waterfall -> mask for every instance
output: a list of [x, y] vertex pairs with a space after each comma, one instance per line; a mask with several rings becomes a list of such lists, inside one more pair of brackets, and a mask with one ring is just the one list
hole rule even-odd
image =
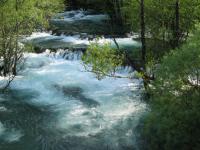
[[51, 51], [47, 49], [45, 52], [45, 54], [49, 57], [57, 59], [63, 59], [73, 61], [81, 60], [81, 58], [83, 54], [83, 52], [81, 51], [73, 51], [66, 49], [59, 49], [55, 52], [51, 52]]
[[[51, 50], [47, 49], [46, 50], [44, 53], [47, 56], [51, 58], [58, 59], [62, 59], [72, 61], [81, 61], [81, 59], [83, 55], [83, 51], [79, 50], [80, 51], [75, 50], [77, 51], [73, 51], [68, 49], [59, 49], [55, 52], [51, 52]], [[133, 73], [134, 71], [134, 69], [130, 66], [120, 66], [122, 67], [117, 67], [116, 72], [118, 74], [125, 75], [129, 76], [128, 75]]]

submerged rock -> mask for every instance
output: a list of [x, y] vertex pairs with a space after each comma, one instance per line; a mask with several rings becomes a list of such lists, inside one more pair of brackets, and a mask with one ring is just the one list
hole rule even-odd
[[99, 102], [98, 102], [93, 99], [86, 97], [83, 93], [83, 89], [79, 87], [62, 87], [58, 85], [54, 85], [55, 88], [60, 91], [61, 90], [65, 96], [72, 97], [79, 100], [85, 105], [89, 107], [96, 107], [100, 105]]

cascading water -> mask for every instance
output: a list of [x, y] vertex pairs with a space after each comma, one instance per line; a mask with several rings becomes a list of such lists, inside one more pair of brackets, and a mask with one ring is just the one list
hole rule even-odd
[[[51, 19], [50, 23], [54, 25], [56, 29], [57, 30], [56, 35], [51, 33], [41, 32], [37, 32], [33, 33], [30, 37], [25, 38], [22, 42], [32, 44], [40, 48], [47, 49], [69, 48], [72, 49], [86, 49], [88, 45], [92, 42], [96, 42], [97, 41], [99, 45], [101, 45], [105, 43], [110, 43], [112, 48], [117, 48], [116, 43], [115, 43], [113, 38], [104, 38], [105, 33], [108, 33], [107, 29], [108, 31], [112, 30], [108, 27], [112, 25], [106, 24], [105, 26], [105, 20], [109, 21], [109, 19], [108, 15], [104, 14], [92, 14], [91, 12], [79, 10], [75, 10], [77, 11], [68, 11], [57, 15], [53, 18]], [[141, 46], [141, 45], [142, 44], [132, 39], [137, 37], [135, 36], [129, 36], [125, 38], [117, 38], [115, 39], [120, 49], [133, 50], [135, 50]], [[103, 30], [101, 34], [100, 33], [99, 35], [97, 30]], [[59, 30], [60, 35], [57, 35]], [[67, 33], [66, 30], [70, 30]]]
[[[141, 100], [142, 84], [142, 80], [123, 78], [117, 79], [108, 77], [100, 81], [96, 79], [94, 74], [85, 71], [81, 61], [82, 51], [71, 51], [67, 49], [76, 48], [85, 49], [90, 43], [95, 41], [95, 39], [89, 41], [89, 37], [81, 37], [81, 35], [54, 35], [42, 32], [43, 33], [33, 33], [32, 36], [21, 41], [29, 43], [44, 49], [50, 48], [59, 49], [55, 52], [50, 52], [50, 50], [40, 54], [35, 54], [31, 53], [25, 54], [25, 64], [20, 67], [22, 69], [10, 86], [10, 88], [6, 93], [0, 94], [0, 150], [123, 150], [136, 148], [135, 139], [136, 141], [136, 127], [141, 116], [145, 112], [146, 104]], [[91, 13], [82, 11], [72, 11], [60, 14], [51, 20], [56, 26], [62, 29], [69, 26], [73, 30], [84, 27], [96, 29], [101, 24], [108, 19], [107, 15], [99, 14], [91, 15]], [[137, 42], [132, 40], [132, 38], [116, 38], [120, 48], [132, 49], [141, 45]], [[122, 75], [126, 75], [133, 70], [129, 67], [118, 68], [118, 74]], [[112, 47], [116, 47], [114, 40], [102, 38], [98, 41], [100, 45], [106, 42], [110, 42]], [[0, 79], [0, 84], [3, 80], [4, 79]]]
[[52, 58], [56, 58], [57, 59], [62, 58], [66, 60], [76, 61], [77, 60], [81, 60], [82, 55], [83, 57], [83, 52], [81, 51], [75, 51], [73, 52], [67, 49], [66, 50], [62, 49], [58, 49], [57, 52], [51, 52], [51, 51], [47, 49], [45, 53], [46, 53], [46, 55]]
[[[35, 32], [37, 33], [33, 33], [30, 37], [25, 38], [22, 42], [27, 43], [33, 44], [35, 46], [46, 49], [48, 48], [52, 49], [64, 48], [79, 49], [86, 49], [90, 43], [92, 43], [96, 42], [100, 45], [102, 45], [106, 43], [109, 43], [113, 48], [117, 48], [113, 38], [102, 38], [104, 37], [99, 38], [95, 38], [91, 40], [90, 41], [88, 37], [81, 38], [80, 35], [59, 35], [61, 36], [52, 35], [51, 33], [41, 32]], [[130, 37], [128, 38], [117, 38], [115, 39], [118, 44], [119, 48], [125, 50], [123, 49], [130, 50], [135, 50], [141, 46], [141, 44]], [[88, 36], [90, 35], [85, 35]]]
[[69, 11], [62, 13], [58, 14], [53, 18], [50, 21], [52, 28], [58, 33], [69, 33], [67, 34], [80, 32], [84, 33], [99, 34], [104, 34], [109, 33], [110, 29], [111, 31], [111, 26], [109, 25], [110, 19], [108, 15], [106, 14], [97, 14], [91, 11], [75, 10], [77, 11], [71, 10], [73, 11]]
[[[0, 124], [0, 149], [5, 150], [28, 150], [80, 150], [84, 149], [95, 150], [113, 149], [117, 150], [121, 150], [135, 147], [135, 128], [141, 115], [145, 110], [146, 105], [141, 100], [140, 94], [143, 81], [137, 80], [106, 78], [100, 81], [97, 80], [92, 73], [85, 72], [80, 60], [79, 60], [81, 53], [71, 53], [68, 51], [61, 50], [56, 53], [51, 53], [47, 50], [44, 54], [25, 54], [26, 62], [23, 69], [11, 85], [10, 90], [6, 93], [0, 95], [0, 113], [1, 117]], [[68, 56], [67, 60], [64, 58]]]

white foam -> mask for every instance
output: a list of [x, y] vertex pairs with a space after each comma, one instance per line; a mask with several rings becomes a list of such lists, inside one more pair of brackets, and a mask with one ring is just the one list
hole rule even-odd
[[0, 137], [4, 134], [5, 130], [5, 129], [2, 123], [0, 121]]
[[53, 36], [49, 33], [45, 32], [33, 32], [30, 37], [25, 38], [28, 40], [30, 40], [38, 38], [46, 37]]
[[3, 106], [0, 106], [0, 112], [6, 112], [7, 110], [7, 108]]
[[16, 142], [20, 140], [20, 138], [24, 135], [18, 130], [12, 129], [8, 129], [4, 127], [4, 126], [0, 121], [0, 138], [5, 141], [11, 143], [12, 142]]
[[90, 12], [81, 10], [76, 10], [78, 11], [69, 11], [62, 13], [56, 15], [52, 20], [54, 21], [58, 21], [71, 22], [71, 23], [75, 21], [88, 20], [88, 21], [97, 22], [101, 22], [105, 20], [109, 20], [110, 19], [108, 15], [106, 14], [91, 14]]
[[12, 129], [14, 130], [9, 131], [5, 137], [4, 140], [10, 143], [19, 141], [20, 139], [23, 135], [20, 131], [16, 130]]
[[[38, 44], [41, 42], [47, 42], [50, 40], [55, 40], [55, 42], [62, 42], [68, 45], [68, 47], [73, 47], [86, 48], [92, 43], [96, 43], [97, 41], [97, 44], [102, 45], [106, 43], [112, 44], [111, 45], [111, 47], [116, 48], [116, 43], [115, 45], [114, 39], [110, 38], [106, 38], [102, 37], [97, 39], [94, 39], [89, 41], [88, 38], [82, 39], [81, 40], [80, 36], [75, 35], [71, 36], [67, 36], [63, 35], [59, 36], [52, 35], [49, 33], [41, 32], [36, 33], [36, 32], [31, 35], [31, 36], [24, 39], [25, 42], [33, 42], [34, 44]], [[140, 47], [141, 45], [140, 43], [134, 40], [130, 37], [131, 38], [117, 38], [115, 39], [121, 49], [127, 48], [132, 49], [135, 47]]]
[[[112, 128], [117, 122], [126, 118], [135, 113], [136, 117], [138, 113], [144, 111], [145, 104], [140, 102], [140, 97], [135, 96], [139, 94], [137, 90], [141, 86], [141, 82], [138, 80], [122, 79], [106, 78], [100, 81], [98, 81], [92, 73], [85, 72], [81, 60], [71, 61], [56, 57], [51, 57], [51, 53], [47, 49], [47, 52], [42, 54], [25, 54], [27, 60], [25, 64], [25, 68], [11, 85], [11, 89], [29, 89], [37, 92], [36, 97], [31, 100], [35, 105], [46, 105], [53, 104], [56, 106], [54, 110], [60, 112], [56, 119], [55, 129], [63, 129], [69, 135], [85, 136], [98, 133], [107, 128]], [[77, 93], [85, 97], [84, 101], [88, 99], [98, 102], [99, 106], [90, 108], [87, 102], [81, 101], [75, 96], [65, 95], [62, 90], [62, 87], [77, 87], [82, 89], [84, 93]], [[16, 135], [12, 139], [17, 139]], [[61, 49], [59, 53], [64, 52]]]

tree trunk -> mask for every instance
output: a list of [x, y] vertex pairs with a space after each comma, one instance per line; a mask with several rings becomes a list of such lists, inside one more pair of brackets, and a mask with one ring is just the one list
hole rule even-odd
[[179, 47], [180, 35], [180, 11], [179, 0], [176, 0], [175, 7], [175, 21], [173, 22], [175, 22], [174, 37], [174, 48]]
[[[15, 44], [14, 57], [13, 55], [14, 59], [13, 57], [14, 60], [13, 61], [12, 72], [15, 77], [17, 75], [17, 71], [16, 67], [17, 69], [17, 64], [18, 60], [17, 59], [19, 47], [18, 46], [19, 32], [19, 26], [18, 19], [16, 16], [16, 23], [15, 21], [16, 25], [16, 30], [15, 28], [16, 31]], [[18, 12], [18, 1], [16, 0], [16, 12]]]
[[146, 56], [146, 47], [145, 32], [145, 19], [144, 4], [144, 0], [140, 0], [140, 24], [141, 28], [140, 26], [141, 30], [141, 36], [142, 50], [142, 56], [143, 66], [145, 70]]

